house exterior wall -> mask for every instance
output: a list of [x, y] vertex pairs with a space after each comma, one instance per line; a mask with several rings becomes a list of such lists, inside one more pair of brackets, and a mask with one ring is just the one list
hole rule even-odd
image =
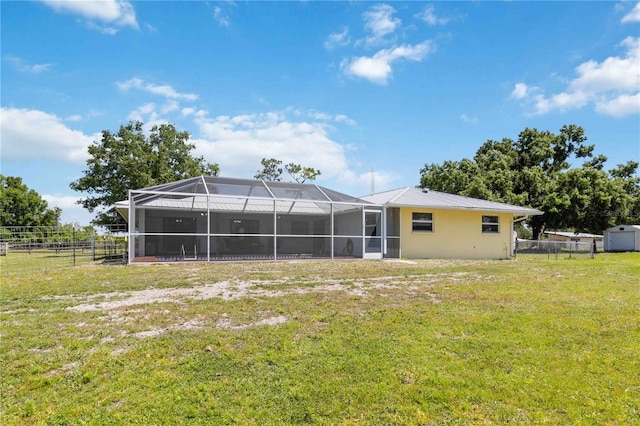
[[[502, 259], [511, 257], [513, 215], [509, 213], [493, 213], [458, 210], [439, 210], [424, 208], [401, 208], [401, 257], [406, 258], [455, 258], [478, 259]], [[414, 232], [412, 228], [412, 216], [413, 212], [432, 213], [433, 223], [433, 232]], [[482, 215], [498, 216], [499, 226], [499, 232], [495, 234], [486, 234], [482, 232]]]

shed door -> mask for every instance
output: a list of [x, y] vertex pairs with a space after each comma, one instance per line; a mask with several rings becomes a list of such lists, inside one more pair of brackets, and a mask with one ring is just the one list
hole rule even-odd
[[610, 245], [609, 249], [612, 251], [631, 251], [635, 250], [635, 232], [631, 231], [625, 232], [619, 232], [611, 233], [610, 238]]

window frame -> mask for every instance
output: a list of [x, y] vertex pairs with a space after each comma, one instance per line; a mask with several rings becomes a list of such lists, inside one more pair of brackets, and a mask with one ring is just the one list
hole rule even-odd
[[[434, 227], [433, 212], [412, 212], [412, 232], [419, 233], [434, 233]], [[430, 230], [420, 229], [415, 228], [416, 224], [421, 225], [430, 225]], [[431, 219], [416, 219], [414, 215], [429, 215]]]
[[[482, 221], [481, 229], [483, 234], [488, 234], [493, 235], [500, 234], [500, 221], [498, 215], [482, 215], [481, 219]], [[495, 221], [489, 218], [495, 218]], [[491, 230], [494, 229], [496, 230]]]

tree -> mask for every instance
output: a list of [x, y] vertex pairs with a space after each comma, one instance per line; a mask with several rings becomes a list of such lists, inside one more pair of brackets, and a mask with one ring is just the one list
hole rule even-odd
[[[257, 179], [263, 179], [269, 181], [281, 181], [283, 172], [282, 166], [282, 161], [274, 158], [269, 159], [263, 158], [261, 162], [263, 169], [258, 171], [254, 177]], [[284, 168], [297, 183], [303, 183], [307, 181], [313, 181], [321, 174], [320, 170], [309, 167], [304, 167], [298, 164], [292, 162], [284, 166]]]
[[568, 198], [568, 208], [563, 210], [564, 219], [563, 224], [569, 225], [576, 231], [584, 231], [598, 233], [609, 227], [616, 225], [620, 219], [627, 216], [630, 199], [623, 186], [622, 181], [611, 178], [605, 171], [592, 167], [581, 167], [569, 170], [565, 173], [560, 174], [558, 192]]
[[77, 202], [91, 212], [99, 208], [103, 210], [93, 222], [97, 225], [120, 225], [126, 222], [112, 207], [116, 202], [127, 199], [129, 189], [138, 189], [202, 175], [218, 176], [219, 168], [217, 164], [208, 163], [201, 157], [195, 157], [190, 154], [196, 145], [188, 142], [190, 136], [186, 131], [178, 132], [173, 124], [154, 125], [148, 137], [143, 133], [143, 124], [139, 122], [131, 122], [126, 125], [121, 125], [117, 134], [106, 130], [102, 131], [102, 138], [100, 142], [94, 142], [88, 149], [90, 157], [87, 161], [87, 167], [83, 176], [69, 185], [73, 190], [86, 192], [91, 195]]
[[320, 170], [315, 169], [310, 167], [302, 167], [300, 164], [290, 163], [284, 166], [286, 170], [294, 180], [298, 183], [304, 183], [307, 181], [312, 181], [316, 179], [321, 174]]
[[627, 223], [640, 223], [640, 176], [637, 175], [638, 171], [639, 163], [634, 161], [629, 161], [624, 164], [619, 164], [613, 169], [609, 170], [609, 174], [618, 182], [619, 182], [628, 198], [628, 203], [624, 212], [617, 212], [620, 219], [618, 223], [626, 222]]
[[0, 226], [54, 226], [57, 224], [58, 214], [56, 209], [49, 209], [47, 201], [42, 198], [35, 190], [29, 188], [22, 182], [22, 178], [9, 176], [6, 177], [0, 174]]
[[282, 167], [280, 167], [283, 161], [273, 158], [269, 159], [263, 158], [261, 162], [263, 169], [258, 171], [254, 177], [256, 179], [262, 179], [268, 181], [280, 181], [283, 171]]
[[[557, 134], [528, 128], [521, 132], [516, 141], [506, 138], [501, 141], [488, 140], [477, 150], [474, 160], [446, 161], [441, 164], [427, 164], [421, 171], [420, 185], [436, 190], [484, 199], [537, 208], [545, 212], [544, 216], [533, 216], [527, 222], [535, 238], [539, 238], [545, 228], [584, 230], [598, 232], [607, 227], [640, 215], [640, 180], [635, 175], [639, 164], [632, 162], [620, 166], [608, 173], [602, 170], [607, 159], [604, 155], [592, 156], [595, 146], [586, 144], [587, 139], [582, 128], [575, 125], [564, 125]], [[582, 167], [571, 169], [570, 164], [577, 159], [586, 159]]]

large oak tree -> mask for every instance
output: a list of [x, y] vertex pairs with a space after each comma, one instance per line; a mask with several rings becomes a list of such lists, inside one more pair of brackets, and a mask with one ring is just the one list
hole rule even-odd
[[[479, 147], [473, 160], [446, 161], [441, 164], [426, 164], [421, 171], [420, 186], [436, 190], [495, 201], [536, 208], [545, 211], [544, 215], [531, 217], [527, 222], [532, 229], [534, 238], [539, 238], [545, 228], [598, 232], [614, 224], [638, 220], [640, 205], [640, 180], [636, 175], [638, 163], [629, 162], [608, 172], [603, 171], [603, 166], [607, 159], [604, 155], [593, 156], [594, 146], [586, 144], [587, 138], [582, 127], [574, 125], [564, 125], [557, 134], [528, 128], [521, 132], [515, 141], [507, 138], [497, 141], [489, 140]], [[581, 167], [570, 167], [575, 161], [584, 161]]]
[[189, 135], [187, 131], [178, 132], [173, 124], [164, 124], [153, 126], [148, 137], [143, 131], [143, 122], [131, 122], [126, 125], [122, 125], [116, 134], [106, 130], [102, 131], [102, 138], [100, 142], [95, 142], [88, 148], [89, 157], [84, 175], [69, 185], [73, 190], [87, 192], [89, 196], [77, 202], [91, 212], [100, 209], [98, 217], [92, 222], [97, 225], [119, 225], [125, 223], [124, 219], [112, 207], [116, 202], [127, 199], [129, 189], [138, 189], [153, 186], [178, 180], [203, 175], [218, 176], [219, 168], [217, 164], [208, 163], [201, 157], [195, 157], [190, 153], [196, 146], [189, 142]]

